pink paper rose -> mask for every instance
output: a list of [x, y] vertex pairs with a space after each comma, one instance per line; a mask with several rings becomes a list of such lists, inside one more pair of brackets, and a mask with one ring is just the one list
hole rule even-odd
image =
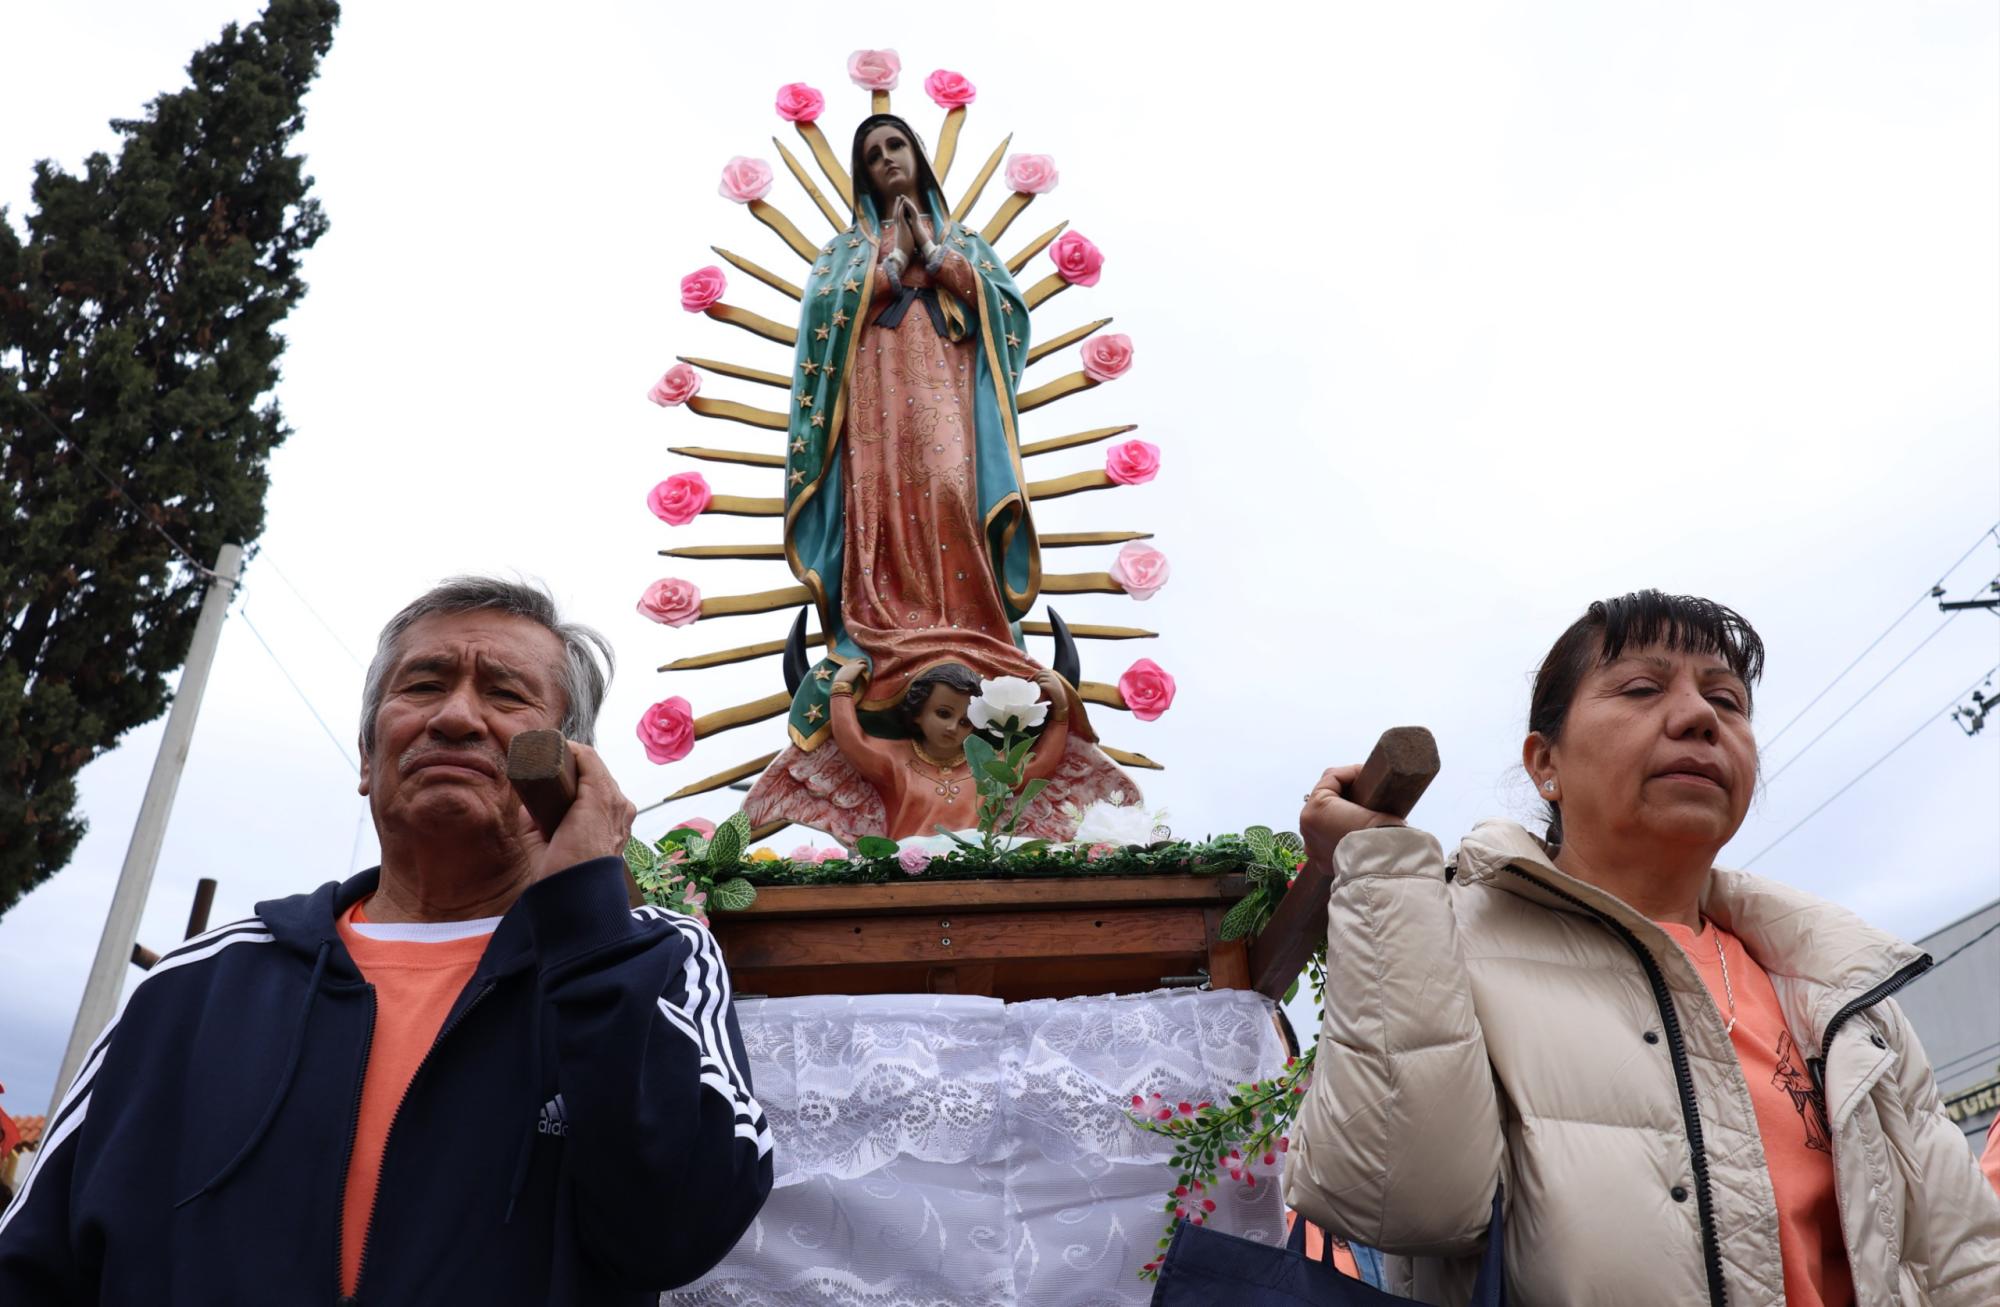
[[1119, 679], [1118, 688], [1127, 705], [1140, 721], [1156, 720], [1172, 706], [1176, 691], [1175, 679], [1151, 660], [1142, 658], [1131, 665]]
[[727, 277], [719, 267], [711, 265], [700, 268], [681, 279], [680, 286], [682, 308], [691, 313], [701, 313], [720, 301], [727, 288]]
[[976, 99], [976, 87], [960, 73], [939, 69], [930, 74], [924, 84], [924, 89], [938, 106], [948, 109], [969, 105]]
[[932, 859], [932, 854], [921, 848], [913, 847], [900, 850], [897, 856], [899, 865], [907, 875], [922, 875]]
[[848, 851], [843, 847], [836, 846], [830, 848], [822, 849], [817, 852], [816, 859], [820, 864], [832, 861], [848, 861]]
[[1123, 485], [1135, 485], [1149, 482], [1157, 476], [1160, 465], [1159, 448], [1143, 440], [1131, 440], [1115, 446], [1107, 452], [1105, 468], [1106, 474], [1113, 482]]
[[803, 844], [793, 849], [787, 856], [787, 860], [802, 865], [810, 865], [818, 862], [818, 851], [811, 844]]
[[875, 50], [857, 50], [851, 54], [847, 65], [850, 78], [857, 86], [874, 91], [888, 91], [897, 88], [901, 69], [900, 58], [894, 49]]
[[770, 164], [760, 159], [736, 156], [726, 164], [721, 174], [719, 193], [732, 201], [746, 204], [763, 198], [773, 186], [773, 174]]
[[1075, 231], [1067, 231], [1054, 242], [1050, 252], [1058, 274], [1069, 284], [1089, 287], [1098, 284], [1104, 259], [1100, 250], [1086, 237]]
[[686, 699], [677, 696], [655, 703], [642, 714], [637, 727], [637, 733], [650, 760], [656, 764], [668, 764], [687, 757], [695, 743], [691, 709]]
[[700, 375], [691, 365], [680, 363], [668, 369], [648, 391], [647, 398], [659, 406], [679, 406], [699, 392], [701, 382]]
[[1033, 154], [1016, 154], [1008, 157], [1005, 167], [1005, 180], [1011, 190], [1018, 193], [1041, 194], [1053, 190], [1059, 181], [1059, 175], [1053, 158], [1047, 155]]
[[786, 120], [797, 123], [813, 123], [824, 110], [824, 99], [823, 94], [802, 81], [782, 85], [777, 92], [775, 105], [777, 113]]
[[1170, 565], [1164, 553], [1141, 542], [1134, 542], [1124, 545], [1108, 572], [1134, 600], [1148, 600], [1166, 584], [1170, 577]]
[[674, 829], [690, 829], [705, 839], [712, 839], [715, 833], [716, 828], [714, 823], [700, 818], [687, 818], [676, 823]]
[[648, 506], [655, 515], [671, 526], [686, 525], [706, 509], [712, 498], [712, 492], [700, 473], [688, 472], [674, 475], [655, 486], [648, 498]]
[[1130, 337], [1122, 333], [1093, 337], [1084, 343], [1080, 352], [1083, 372], [1092, 380], [1100, 383], [1115, 379], [1129, 370], [1133, 361], [1133, 350]]
[[699, 618], [701, 610], [701, 591], [694, 583], [678, 578], [666, 578], [655, 581], [647, 588], [638, 604], [640, 614], [658, 623], [676, 627], [686, 626]]

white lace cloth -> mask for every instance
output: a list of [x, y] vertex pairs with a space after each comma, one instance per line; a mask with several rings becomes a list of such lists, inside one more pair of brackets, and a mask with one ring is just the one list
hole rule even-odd
[[[663, 1303], [771, 1307], [1057, 1307], [1145, 1304], [1153, 1287], [1135, 1274], [1155, 1253], [1173, 1180], [1168, 1139], [1136, 1129], [1124, 1115], [1134, 1094], [1152, 1106], [1224, 1099], [1235, 1084], [1272, 1074], [1286, 1058], [1267, 1000], [1252, 992], [1175, 990], [1138, 995], [1004, 1003], [970, 996], [918, 995], [747, 1000], [736, 1005], [757, 1092], [776, 1139], [774, 1191], [749, 1233], [709, 1277], [663, 1297]], [[1270, 1243], [1283, 1236], [1276, 1168], [1257, 1165], [1254, 1188], [1222, 1179], [1209, 1225]]]

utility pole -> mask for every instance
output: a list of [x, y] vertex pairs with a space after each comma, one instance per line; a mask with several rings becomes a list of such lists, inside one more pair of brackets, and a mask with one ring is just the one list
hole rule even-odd
[[219, 552], [175, 697], [61, 1067], [49, 1111], [52, 1117], [90, 1048], [115, 1015], [136, 944], [138, 927], [164, 838], [180, 776], [188, 755], [199, 707], [240, 570], [242, 547], [225, 543]]

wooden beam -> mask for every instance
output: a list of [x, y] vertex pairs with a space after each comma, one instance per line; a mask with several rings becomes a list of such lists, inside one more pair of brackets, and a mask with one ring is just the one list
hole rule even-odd
[[774, 136], [772, 140], [787, 168], [802, 186], [836, 232], [844, 230], [847, 224], [828, 201], [825, 196], [785, 145]]
[[735, 401], [713, 399], [697, 395], [687, 400], [687, 406], [694, 412], [704, 417], [734, 421], [764, 429], [781, 431], [788, 430], [788, 425], [785, 414], [742, 404]]
[[[660, 666], [657, 670], [663, 672], [699, 670], [717, 666], [736, 664], [782, 653], [787, 642], [783, 640], [774, 640], [684, 657]], [[817, 634], [808, 638], [807, 647], [820, 647], [826, 644], [825, 634]]]
[[919, 878], [899, 882], [832, 886], [784, 885], [760, 887], [754, 905], [731, 916], [736, 920], [801, 918], [853, 915], [875, 917], [941, 914], [1007, 908], [1036, 909], [1218, 904], [1224, 907], [1245, 896], [1248, 887], [1241, 873], [1215, 876], [1163, 875], [925, 881]]
[[1027, 361], [1031, 365], [1048, 355], [1086, 338], [1112, 322], [1112, 318], [1107, 317], [1077, 328], [1030, 348]]
[[763, 721], [789, 712], [792, 700], [791, 694], [779, 692], [754, 701], [707, 714], [695, 720], [693, 724], [693, 735], [698, 741], [720, 732]]
[[1164, 770], [1163, 766], [1145, 755], [1100, 744], [1099, 748], [1107, 757], [1124, 766], [1148, 770]]
[[1020, 394], [1017, 403], [1017, 412], [1027, 413], [1063, 398], [1101, 385], [1079, 370]]
[[1091, 593], [1124, 594], [1124, 588], [1106, 572], [1089, 572], [1085, 573], [1044, 573], [1041, 588], [1044, 594], [1074, 594]]
[[1075, 493], [1113, 488], [1118, 484], [1112, 481], [1104, 471], [1098, 470], [1075, 473], [1064, 477], [1030, 483], [1027, 488], [1030, 500], [1039, 501], [1062, 497]]
[[954, 106], [947, 110], [939, 135], [933, 163], [936, 179], [941, 184], [946, 180], [956, 153], [957, 144], [966, 113], [965, 106]]
[[[1141, 628], [1071, 623], [1066, 626], [1071, 636], [1077, 639], [1123, 640], [1157, 638], [1159, 633]], [[1031, 635], [1053, 636], [1052, 624], [1046, 622], [1026, 621], [1021, 624], [1022, 633]]]
[[788, 390], [791, 384], [790, 378], [782, 374], [730, 363], [693, 356], [676, 356], [679, 361], [715, 374]]
[[1116, 686], [1097, 682], [1086, 681], [1078, 684], [1076, 688], [1078, 696], [1086, 702], [1092, 703], [1124, 711], [1131, 710]]
[[707, 461], [768, 468], [782, 469], [787, 462], [783, 456], [756, 452], [699, 447], [669, 447], [669, 453]]
[[659, 802], [666, 803], [723, 788], [749, 776], [758, 774], [773, 762], [778, 754], [774, 751], [681, 788]]
[[803, 288], [749, 260], [719, 246], [710, 246], [714, 253], [750, 276], [796, 301], [803, 301]]
[[952, 211], [951, 217], [956, 221], [962, 222], [978, 199], [984, 188], [999, 165], [1012, 138], [1011, 132], [994, 150], [985, 162], [966, 193]]
[[776, 322], [755, 313], [723, 303], [719, 303], [705, 310], [706, 315], [764, 338], [788, 346], [795, 346], [797, 342], [796, 327]]
[[834, 154], [820, 129], [813, 122], [800, 122], [795, 125], [831, 184], [851, 211], [855, 209], [853, 187], [844, 167]]
[[1030, 310], [1037, 308], [1046, 301], [1069, 287], [1070, 283], [1056, 273], [1050, 273], [1025, 291], [1023, 297]]
[[871, 93], [871, 114], [886, 114], [891, 112], [890, 93], [886, 90], [875, 89]]
[[702, 545], [659, 550], [660, 556], [689, 559], [780, 560], [785, 558], [783, 543], [766, 544]]
[[1018, 217], [1033, 201], [1035, 197], [1033, 193], [1013, 192], [1003, 203], [981, 233], [982, 238], [990, 245], [1000, 239]]
[[[1329, 899], [1333, 882], [1332, 869], [1317, 861], [1308, 861], [1294, 880], [1264, 929], [1257, 935], [1250, 954], [1251, 986], [1270, 997], [1280, 998], [1304, 968], [1308, 956], [1327, 939]], [[1368, 810], [1399, 818], [1407, 817], [1439, 770], [1439, 758], [1432, 733], [1421, 727], [1399, 727], [1383, 733], [1345, 797]]]
[[713, 495], [705, 512], [730, 516], [763, 517], [783, 517], [785, 509], [784, 502], [781, 498], [751, 497], [728, 495]]
[[[1108, 531], [1106, 532], [1052, 533], [1040, 535], [1038, 542], [1042, 548], [1080, 547], [1122, 543], [1153, 538], [1153, 532]], [[676, 556], [694, 557], [703, 555], [687, 554], [683, 555], [674, 550]]]
[[1006, 262], [1010, 273], [1017, 275], [1033, 257], [1049, 246], [1068, 226], [1067, 219], [1037, 237]]
[[700, 605], [700, 619], [761, 613], [806, 604], [812, 601], [811, 593], [805, 586], [792, 586], [769, 591], [703, 598]]
[[785, 215], [767, 201], [759, 199], [748, 202], [748, 208], [753, 216], [776, 233], [809, 265], [814, 263], [820, 252], [819, 247], [807, 239]]

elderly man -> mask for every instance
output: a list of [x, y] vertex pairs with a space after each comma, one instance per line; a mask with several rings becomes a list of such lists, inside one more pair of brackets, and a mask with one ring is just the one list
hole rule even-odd
[[0, 1303], [400, 1304], [637, 1303], [705, 1273], [745, 1231], [772, 1185], [771, 1137], [752, 1091], [720, 953], [698, 922], [655, 908], [628, 911], [621, 851], [636, 813], [591, 748], [574, 742], [579, 781], [576, 801], [550, 839], [537, 832], [504, 776], [507, 744], [518, 731], [559, 726], [573, 742], [590, 740], [611, 653], [594, 631], [561, 622], [547, 594], [518, 583], [459, 577], [412, 602], [385, 627], [366, 681], [361, 729], [362, 779], [382, 846], [382, 866], [306, 895], [258, 903], [255, 916], [211, 931], [162, 958], [94, 1048], [49, 1127], [38, 1165], [0, 1222]]

